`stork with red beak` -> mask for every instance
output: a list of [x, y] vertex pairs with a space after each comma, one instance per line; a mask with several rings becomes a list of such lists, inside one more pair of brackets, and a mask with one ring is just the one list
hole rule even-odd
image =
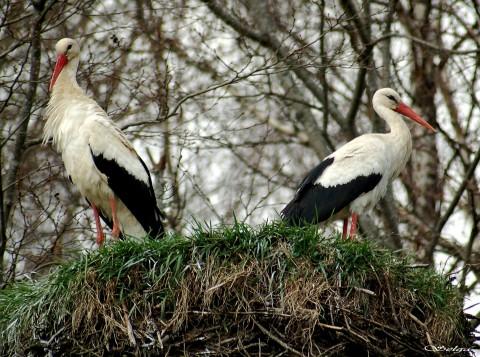
[[51, 139], [56, 149], [61, 153], [65, 168], [72, 182], [76, 185], [93, 209], [97, 232], [96, 240], [99, 245], [103, 245], [104, 235], [100, 220], [100, 216], [112, 230], [112, 236], [116, 238], [121, 234], [136, 237], [143, 237], [148, 234], [152, 237], [161, 237], [164, 233], [162, 221], [163, 215], [157, 205], [150, 174], [145, 163], [136, 152], [122, 131], [115, 125], [102, 108], [81, 89], [76, 80], [76, 74], [79, 63], [80, 47], [74, 39], [64, 38], [56, 43], [57, 61], [52, 75], [49, 89], [51, 94], [47, 109], [47, 119], [44, 130], [44, 143]]
[[379, 116], [385, 120], [390, 128], [390, 132], [383, 134], [376, 133], [362, 135], [349, 142], [325, 158], [320, 164], [310, 171], [300, 184], [292, 201], [288, 203], [281, 213], [284, 220], [290, 224], [301, 225], [306, 223], [315, 224], [333, 218], [344, 217], [342, 238], [346, 238], [348, 234], [348, 219], [351, 214], [350, 238], [356, 235], [358, 215], [371, 209], [386, 193], [388, 183], [400, 174], [412, 153], [412, 141], [410, 131], [400, 114], [405, 116], [433, 132], [436, 130], [409, 107], [402, 102], [398, 93], [389, 88], [382, 88], [375, 93], [372, 100], [374, 109]]

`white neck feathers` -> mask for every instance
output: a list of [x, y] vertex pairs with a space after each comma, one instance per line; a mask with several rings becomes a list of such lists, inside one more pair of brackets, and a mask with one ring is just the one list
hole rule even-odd
[[92, 99], [87, 96], [78, 84], [76, 78], [76, 73], [79, 61], [78, 57], [68, 63], [63, 69], [59, 75], [52, 89], [51, 96], [47, 106], [46, 115], [47, 120], [45, 124], [43, 135], [43, 144], [47, 143], [49, 139], [53, 139], [53, 144], [58, 151], [61, 151], [77, 131], [82, 122], [78, 114], [78, 110], [82, 105], [87, 107], [93, 103], [96, 106]]
[[407, 125], [401, 115], [391, 109], [381, 105], [374, 105], [374, 109], [379, 116], [386, 121], [390, 129], [390, 132], [385, 134], [385, 138], [391, 146], [392, 153], [396, 156], [392, 158], [394, 164], [392, 168], [395, 176], [404, 168], [412, 152], [412, 144], [411, 133]]

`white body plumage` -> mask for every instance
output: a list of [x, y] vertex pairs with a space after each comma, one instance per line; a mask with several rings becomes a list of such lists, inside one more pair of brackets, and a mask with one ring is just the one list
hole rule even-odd
[[[357, 215], [371, 209], [385, 194], [389, 182], [396, 177], [404, 168], [412, 152], [412, 143], [410, 131], [399, 113], [404, 115], [429, 129], [435, 131], [429, 124], [411, 109], [401, 102], [399, 95], [393, 90], [388, 87], [377, 91], [373, 98], [373, 106], [378, 115], [385, 120], [390, 128], [390, 132], [383, 134], [368, 134], [358, 137], [344, 145], [327, 157], [304, 178], [298, 189], [294, 198], [282, 211], [282, 215], [286, 221], [297, 224], [306, 223], [317, 223], [345, 213], [352, 213], [352, 225], [351, 236], [355, 235]], [[343, 236], [345, 237], [348, 221], [344, 220]]]
[[370, 191], [362, 194], [350, 203], [349, 207], [351, 212], [359, 214], [371, 210], [380, 199], [385, 195], [389, 182], [396, 177], [404, 168], [411, 154], [412, 149], [412, 145], [410, 132], [406, 124], [401, 119], [398, 123], [399, 129], [386, 134], [365, 134], [354, 139], [327, 157], [328, 158], [334, 158], [333, 164], [327, 167], [323, 173], [314, 183], [326, 187], [330, 187], [345, 184], [354, 180], [359, 176], [369, 176], [373, 174], [380, 174], [382, 177], [376, 186]]
[[[87, 96], [77, 83], [75, 74], [78, 66], [79, 58], [77, 53], [53, 80], [51, 97], [47, 107], [47, 120], [44, 130], [44, 142], [52, 139], [54, 147], [61, 153], [67, 174], [83, 196], [96, 208], [107, 222], [114, 223], [111, 201], [114, 197], [120, 232], [129, 236], [142, 237], [148, 233], [145, 226], [153, 227], [148, 230], [163, 231], [160, 220], [160, 212], [157, 208], [148, 170], [123, 133], [108, 117], [104, 110], [92, 99]], [[64, 39], [57, 44], [57, 52], [62, 51], [63, 47], [70, 46], [67, 50], [76, 50], [78, 46], [74, 40]], [[135, 202], [128, 190], [139, 190], [149, 197], [144, 197], [148, 202]], [[145, 214], [151, 218], [146, 224], [139, 215], [143, 210], [142, 203], [146, 206]]]

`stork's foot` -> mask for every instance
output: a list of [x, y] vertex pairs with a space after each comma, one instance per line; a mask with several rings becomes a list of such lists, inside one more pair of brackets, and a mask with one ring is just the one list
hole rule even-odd
[[105, 235], [104, 235], [102, 226], [101, 225], [99, 214], [97, 208], [94, 204], [91, 204], [92, 209], [94, 214], [94, 218], [96, 226], [96, 242], [100, 247], [102, 246], [105, 239]]
[[115, 197], [112, 196], [109, 200], [110, 205], [112, 213], [113, 228], [112, 229], [112, 236], [117, 239], [119, 238], [120, 232], [120, 227], [117, 215], [116, 202]]
[[352, 213], [352, 218], [350, 230], [350, 238], [351, 240], [355, 239], [356, 234], [357, 230], [358, 218], [358, 214], [354, 213]]
[[351, 219], [352, 217], [351, 222], [350, 231], [348, 235], [348, 227], [349, 217], [345, 218], [343, 221], [342, 239], [345, 239], [350, 238], [351, 240], [355, 239], [356, 234], [357, 230], [358, 220], [358, 214], [352, 212]]
[[117, 239], [119, 238], [120, 233], [120, 229], [118, 225], [114, 225], [112, 229], [112, 236]]
[[96, 242], [99, 247], [103, 246], [104, 240], [105, 240], [105, 236], [102, 229], [98, 230], [97, 231]]

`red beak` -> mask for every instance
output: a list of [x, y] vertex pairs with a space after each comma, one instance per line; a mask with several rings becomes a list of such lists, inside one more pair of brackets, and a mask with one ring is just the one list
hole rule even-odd
[[68, 58], [63, 54], [61, 54], [57, 56], [56, 64], [52, 75], [50, 83], [49, 90], [50, 91], [52, 90], [55, 83], [62, 70], [68, 62]]
[[436, 130], [432, 126], [409, 107], [403, 103], [401, 102], [400, 102], [395, 110], [397, 112], [411, 119], [426, 128], [432, 131], [432, 132], [436, 132]]

